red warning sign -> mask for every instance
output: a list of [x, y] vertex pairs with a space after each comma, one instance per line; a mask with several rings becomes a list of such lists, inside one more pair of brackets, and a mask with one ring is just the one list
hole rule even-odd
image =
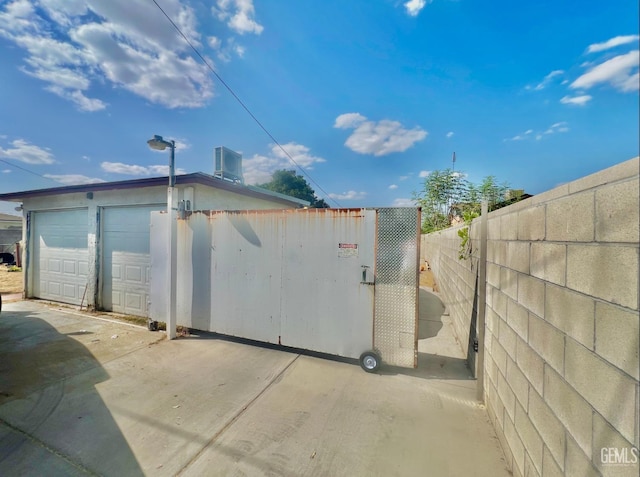
[[341, 258], [358, 257], [358, 244], [352, 243], [338, 243], [338, 257]]

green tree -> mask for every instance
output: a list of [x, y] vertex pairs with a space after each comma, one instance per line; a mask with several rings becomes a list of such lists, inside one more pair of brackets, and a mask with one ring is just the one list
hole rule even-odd
[[314, 191], [304, 178], [300, 175], [296, 174], [295, 170], [287, 170], [284, 169], [275, 171], [272, 175], [272, 181], [259, 185], [259, 187], [301, 199], [310, 202], [312, 208], [329, 208], [329, 206], [324, 200], [317, 197]]
[[421, 206], [423, 219], [422, 230], [424, 234], [450, 227], [454, 216], [459, 216], [466, 222], [470, 222], [474, 218], [480, 215], [482, 201], [487, 200], [490, 210], [494, 209], [496, 205], [505, 200], [509, 187], [507, 183], [498, 183], [495, 176], [486, 176], [481, 183], [477, 185], [466, 180], [464, 174], [450, 169], [432, 171], [425, 179], [422, 190], [413, 194], [413, 199]]
[[480, 215], [482, 201], [486, 200], [488, 204], [488, 210], [490, 211], [495, 209], [497, 205], [507, 199], [507, 194], [510, 190], [507, 182], [498, 183], [495, 176], [491, 175], [485, 177], [480, 185], [470, 184], [469, 192], [467, 200], [468, 202], [464, 210], [470, 218], [464, 221], [468, 221]]
[[461, 173], [449, 169], [433, 171], [425, 178], [422, 191], [413, 193], [413, 199], [422, 209], [423, 223], [422, 227], [424, 234], [446, 228], [451, 225], [451, 213], [468, 202], [470, 185]]

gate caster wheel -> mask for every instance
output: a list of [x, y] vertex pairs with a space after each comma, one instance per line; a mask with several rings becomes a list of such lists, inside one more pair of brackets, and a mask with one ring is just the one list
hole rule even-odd
[[151, 331], [157, 331], [158, 329], [158, 322], [156, 321], [148, 321], [148, 330]]
[[362, 353], [359, 360], [361, 366], [363, 370], [369, 373], [375, 372], [380, 368], [381, 360], [379, 354], [373, 351], [367, 351]]

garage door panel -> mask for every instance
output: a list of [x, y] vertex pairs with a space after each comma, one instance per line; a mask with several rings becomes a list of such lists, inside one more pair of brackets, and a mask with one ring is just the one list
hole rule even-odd
[[50, 294], [59, 297], [61, 296], [61, 288], [59, 283], [58, 282], [50, 281], [42, 281], [43, 290], [44, 290]]
[[123, 292], [118, 290], [114, 290], [112, 293], [111, 297], [111, 301], [113, 308], [114, 306], [117, 310], [117, 307], [123, 306], [124, 302], [121, 295], [123, 294]]
[[87, 285], [88, 271], [88, 214], [87, 209], [75, 209], [73, 210], [35, 212], [33, 220], [34, 226], [33, 232], [34, 236], [34, 288], [33, 293], [35, 297], [73, 304], [80, 304]]
[[64, 283], [63, 285], [62, 283], [63, 291], [63, 296], [66, 298], [74, 299], [78, 296], [77, 289], [77, 287], [71, 284], [68, 284]]
[[84, 277], [88, 277], [88, 262], [79, 262], [78, 265], [78, 273], [79, 275]]
[[140, 312], [144, 311], [145, 307], [144, 306], [144, 301], [145, 297], [139, 294], [135, 294], [127, 293], [126, 298], [126, 305], [128, 309], [132, 310], [136, 310]]
[[[61, 264], [60, 260], [52, 259], [48, 259], [50, 260], [45, 260], [45, 265], [44, 269], [49, 272], [54, 273], [60, 273], [61, 271]], [[53, 250], [50, 252], [55, 253]]]
[[141, 266], [126, 266], [126, 281], [135, 283], [144, 284], [142, 268]]
[[63, 263], [64, 268], [63, 271], [64, 274], [69, 274], [76, 275], [77, 269], [77, 263], [73, 261], [69, 260], [65, 260]]

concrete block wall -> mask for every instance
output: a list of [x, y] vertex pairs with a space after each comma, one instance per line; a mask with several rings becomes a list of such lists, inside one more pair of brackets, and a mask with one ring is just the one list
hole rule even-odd
[[[639, 162], [636, 158], [491, 213], [488, 217], [485, 355], [484, 386], [487, 409], [514, 474], [535, 476], [554, 475], [639, 475], [640, 421], [639, 318]], [[423, 237], [424, 256], [431, 264], [444, 300], [454, 317], [457, 333], [464, 333], [464, 323], [473, 321], [469, 311], [469, 283], [474, 282], [477, 266], [471, 261], [460, 262], [451, 251], [459, 240], [455, 229]], [[466, 335], [458, 334], [461, 344], [470, 340]], [[464, 301], [466, 307], [457, 306], [455, 301]]]

